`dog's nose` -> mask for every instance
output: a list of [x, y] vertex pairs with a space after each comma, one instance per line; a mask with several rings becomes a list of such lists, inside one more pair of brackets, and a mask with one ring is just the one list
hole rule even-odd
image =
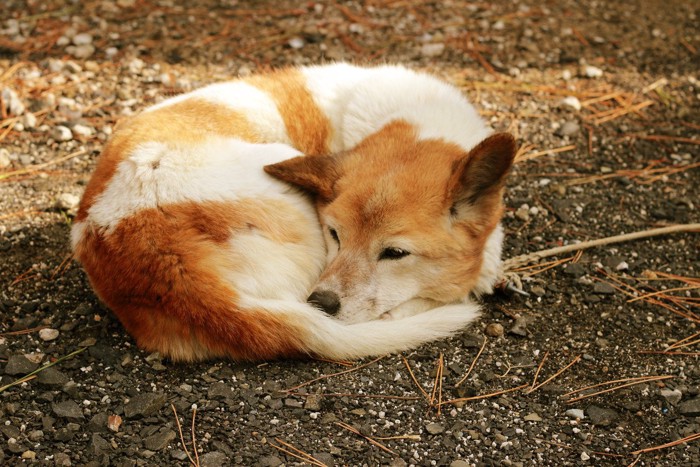
[[337, 294], [331, 291], [325, 290], [316, 290], [308, 297], [307, 302], [317, 306], [329, 315], [335, 315], [338, 311], [340, 307], [340, 300]]

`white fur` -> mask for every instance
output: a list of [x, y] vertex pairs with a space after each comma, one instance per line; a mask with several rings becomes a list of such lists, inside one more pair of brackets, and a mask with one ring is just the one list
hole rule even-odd
[[[89, 210], [90, 222], [110, 232], [121, 220], [142, 210], [186, 201], [220, 201], [259, 197], [288, 197], [289, 186], [263, 173], [262, 166], [298, 156], [300, 152], [283, 144], [253, 144], [230, 138], [209, 139], [206, 143], [196, 145], [153, 142], [142, 144], [125, 160], [120, 163], [115, 174], [104, 191]], [[300, 195], [291, 195], [295, 203], [312, 217], [313, 207]]]

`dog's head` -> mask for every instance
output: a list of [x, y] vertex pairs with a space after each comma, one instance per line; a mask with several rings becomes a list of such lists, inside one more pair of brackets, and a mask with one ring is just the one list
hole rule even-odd
[[478, 280], [486, 241], [498, 224], [502, 213], [502, 188], [515, 154], [515, 143], [513, 137], [503, 133], [492, 135], [467, 152], [456, 144], [435, 139], [419, 139], [414, 127], [404, 121], [394, 121], [363, 141], [353, 149], [336, 155], [299, 157], [265, 167], [265, 172], [314, 194], [328, 249], [328, 265], [308, 300], [348, 323], [372, 320], [398, 307], [410, 307], [412, 302], [452, 303], [467, 296]]

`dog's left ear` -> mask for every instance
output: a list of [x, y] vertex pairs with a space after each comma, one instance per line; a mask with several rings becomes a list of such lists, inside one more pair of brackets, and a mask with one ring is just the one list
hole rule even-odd
[[460, 208], [475, 207], [485, 210], [497, 207], [494, 202], [500, 203], [502, 190], [507, 175], [513, 163], [516, 151], [516, 144], [513, 136], [507, 133], [498, 133], [488, 137], [475, 147], [464, 157], [453, 164], [451, 177], [448, 187], [448, 198], [451, 202], [451, 211], [454, 215], [460, 212]]
[[297, 186], [316, 195], [325, 201], [331, 201], [334, 197], [333, 187], [339, 176], [339, 163], [333, 156], [321, 155], [316, 155], [312, 156], [301, 156], [277, 163], [265, 166], [264, 168], [265, 172], [272, 176], [281, 180]]

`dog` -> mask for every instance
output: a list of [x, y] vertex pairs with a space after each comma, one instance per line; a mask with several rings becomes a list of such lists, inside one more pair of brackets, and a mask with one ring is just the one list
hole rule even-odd
[[515, 142], [509, 134], [494, 134], [456, 88], [434, 77], [398, 66], [363, 67], [341, 64], [285, 69], [209, 86], [168, 99], [118, 124], [104, 149], [84, 193], [71, 230], [71, 245], [96, 294], [115, 314], [140, 347], [181, 362], [207, 359], [262, 360], [310, 356], [334, 359], [350, 359], [402, 351], [459, 332], [479, 315], [479, 306], [472, 297], [491, 292], [500, 274], [502, 191], [515, 154]]

